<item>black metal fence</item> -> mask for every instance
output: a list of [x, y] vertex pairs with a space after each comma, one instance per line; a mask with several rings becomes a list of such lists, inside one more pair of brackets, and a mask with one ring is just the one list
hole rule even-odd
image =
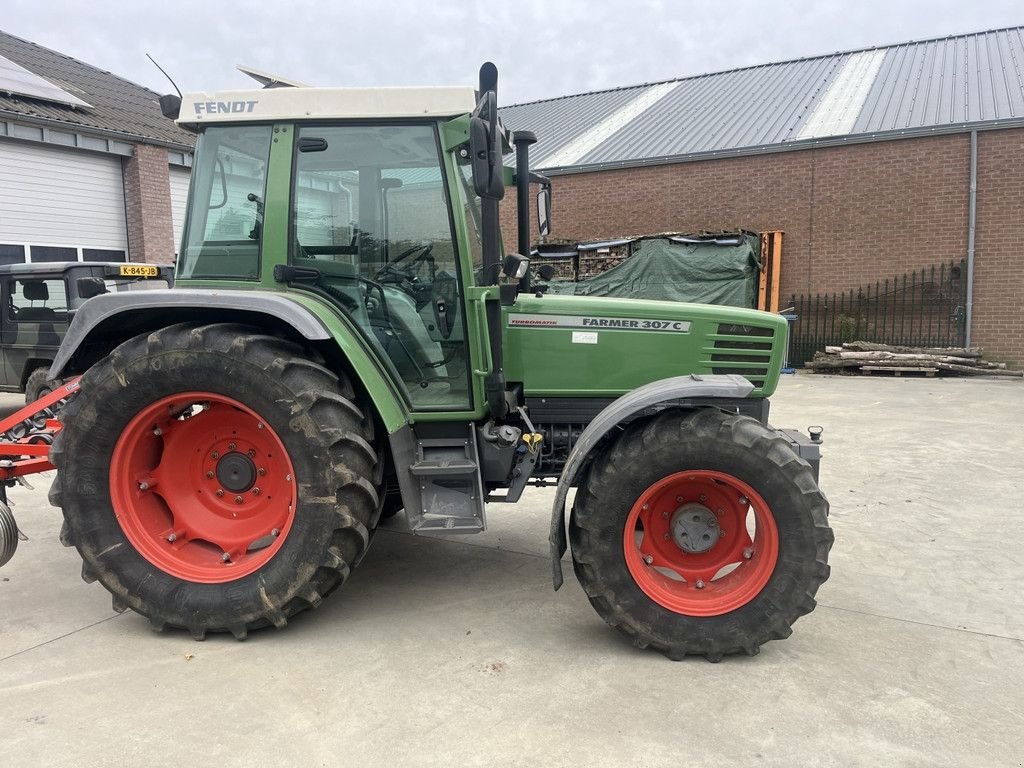
[[935, 347], [962, 346], [965, 340], [966, 274], [965, 262], [961, 260], [913, 271], [842, 293], [794, 295], [790, 302], [797, 319], [791, 328], [790, 349], [790, 365], [802, 365], [827, 346], [856, 340], [898, 345]]

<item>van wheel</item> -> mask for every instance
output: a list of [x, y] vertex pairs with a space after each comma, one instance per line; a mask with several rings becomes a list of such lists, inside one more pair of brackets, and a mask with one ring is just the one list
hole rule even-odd
[[26, 404], [30, 404], [53, 391], [54, 388], [60, 384], [60, 381], [52, 381], [48, 379], [48, 367], [38, 367], [27, 377], [25, 388], [25, 398]]

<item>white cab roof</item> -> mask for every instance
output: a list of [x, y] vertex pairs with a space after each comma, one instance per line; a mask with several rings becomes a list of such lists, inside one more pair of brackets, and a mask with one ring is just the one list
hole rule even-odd
[[315, 119], [453, 117], [471, 112], [475, 105], [475, 90], [471, 87], [454, 86], [449, 87], [336, 88], [292, 87], [184, 94], [178, 123], [189, 125], [230, 122]]

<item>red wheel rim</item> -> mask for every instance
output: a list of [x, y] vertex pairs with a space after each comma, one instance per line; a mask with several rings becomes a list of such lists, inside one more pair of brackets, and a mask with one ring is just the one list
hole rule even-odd
[[111, 459], [109, 481], [111, 500], [120, 526], [135, 549], [154, 566], [171, 575], [194, 583], [224, 583], [251, 574], [275, 557], [291, 529], [297, 497], [295, 474], [286, 449], [277, 435], [258, 414], [230, 397], [207, 392], [188, 392], [165, 397], [145, 407], [129, 422], [115, 445]]
[[724, 614], [746, 605], [760, 593], [773, 573], [778, 558], [779, 538], [774, 516], [764, 499], [750, 486], [732, 475], [716, 471], [694, 470], [670, 475], [647, 488], [632, 507], [625, 525], [623, 540], [626, 563], [635, 582], [646, 595], [666, 609], [688, 616], [712, 616]]

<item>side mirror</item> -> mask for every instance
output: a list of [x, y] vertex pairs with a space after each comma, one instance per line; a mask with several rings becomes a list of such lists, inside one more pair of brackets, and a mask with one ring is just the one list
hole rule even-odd
[[104, 294], [109, 292], [103, 279], [98, 277], [81, 277], [76, 280], [77, 291], [80, 298], [87, 299]]
[[482, 96], [470, 121], [469, 129], [471, 164], [475, 193], [482, 198], [500, 200], [504, 195], [504, 168], [502, 164], [502, 138], [497, 119], [496, 94], [492, 91], [488, 91]]
[[519, 280], [526, 276], [529, 269], [530, 262], [528, 258], [516, 253], [510, 253], [505, 257], [502, 267], [503, 274], [507, 277]]
[[175, 94], [167, 94], [159, 97], [159, 102], [162, 114], [166, 118], [174, 120], [179, 118], [182, 101], [181, 97]]
[[539, 232], [541, 237], [547, 237], [550, 232], [551, 210], [551, 190], [549, 186], [543, 185], [540, 190], [537, 197], [537, 215]]

